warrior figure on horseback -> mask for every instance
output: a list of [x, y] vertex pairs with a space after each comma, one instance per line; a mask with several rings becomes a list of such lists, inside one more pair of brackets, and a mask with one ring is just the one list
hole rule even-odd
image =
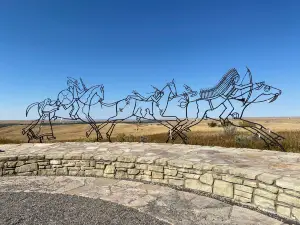
[[76, 79], [68, 77], [68, 79], [67, 83], [68, 87], [69, 88], [65, 89], [72, 93], [70, 101], [68, 104], [63, 104], [64, 109], [67, 109], [71, 107], [70, 116], [73, 119], [78, 119], [77, 113], [78, 113], [80, 107], [78, 102], [80, 97], [83, 93], [87, 91], [87, 89], [84, 84], [82, 80], [83, 79], [80, 79], [82, 88], [79, 83]]

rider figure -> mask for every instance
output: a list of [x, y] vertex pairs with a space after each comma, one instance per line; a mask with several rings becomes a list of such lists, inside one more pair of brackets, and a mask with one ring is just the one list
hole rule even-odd
[[67, 90], [69, 90], [72, 94], [73, 98], [69, 104], [72, 108], [70, 112], [70, 117], [73, 119], [77, 119], [77, 113], [79, 109], [79, 105], [78, 101], [80, 97], [80, 95], [86, 91], [85, 89], [86, 89], [84, 85], [81, 80], [81, 82], [83, 87], [84, 88], [80, 88], [78, 81], [76, 79], [70, 78], [68, 76], [68, 80], [67, 83], [68, 87]]

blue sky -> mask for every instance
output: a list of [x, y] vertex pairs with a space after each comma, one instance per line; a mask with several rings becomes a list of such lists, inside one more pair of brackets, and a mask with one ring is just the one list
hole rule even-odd
[[[230, 1], [180, 1], [172, 0], [156, 1], [115, 1], [39, 0], [33, 1], [2, 0], [0, 10], [0, 119], [25, 119], [25, 108], [33, 102], [40, 101], [48, 97], [55, 99], [59, 91], [65, 88], [68, 75], [77, 78], [82, 77], [87, 86], [104, 83], [106, 101], [116, 101], [128, 95], [134, 89], [144, 94], [152, 91], [151, 84], [160, 87], [174, 78], [179, 90], [183, 91], [182, 84], [187, 84], [196, 90], [213, 86], [227, 70], [233, 67], [237, 68], [240, 74], [244, 75], [246, 65], [251, 69], [254, 81], [265, 81], [272, 86], [281, 88], [283, 92], [279, 99], [271, 104], [257, 105], [249, 109], [245, 115], [250, 116], [300, 116], [300, 4], [298, 0], [280, 1], [274, 0]], [[35, 118], [33, 113], [29, 118]]]

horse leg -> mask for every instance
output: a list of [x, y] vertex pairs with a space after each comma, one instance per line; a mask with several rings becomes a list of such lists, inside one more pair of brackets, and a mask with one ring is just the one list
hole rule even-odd
[[106, 136], [110, 143], [111, 141], [112, 143], [111, 139], [111, 136], [116, 125], [116, 122], [114, 121], [106, 133]]
[[22, 129], [22, 133], [23, 135], [29, 131], [29, 130], [34, 128], [39, 122], [41, 120], [42, 116], [40, 116], [40, 118], [31, 122], [31, 123], [24, 128]]
[[109, 141], [111, 142], [111, 136], [115, 127], [117, 124], [118, 123], [120, 123], [127, 119], [131, 118], [133, 116], [131, 115], [123, 119], [114, 120], [111, 126], [107, 132], [106, 134]]
[[228, 122], [228, 118], [232, 113], [234, 110], [234, 108], [232, 104], [229, 100], [225, 100], [222, 104], [225, 108], [219, 116], [219, 118], [221, 122], [222, 125], [226, 125], [226, 122]]
[[88, 118], [87, 119], [89, 120], [90, 124], [93, 128], [96, 133], [97, 141], [101, 140], [99, 139], [103, 139], [103, 138], [98, 127], [97, 126], [96, 122], [88, 115]]
[[[189, 129], [194, 126], [200, 123], [204, 120], [208, 118], [207, 114], [210, 110], [211, 111], [213, 110], [209, 109], [205, 111], [201, 119], [199, 120], [197, 120], [198, 116], [198, 113], [196, 118], [197, 119], [195, 119], [188, 124], [188, 125], [181, 127], [180, 131], [186, 130]], [[174, 141], [178, 136], [178, 134], [177, 136], [175, 132], [174, 137], [175, 138]]]

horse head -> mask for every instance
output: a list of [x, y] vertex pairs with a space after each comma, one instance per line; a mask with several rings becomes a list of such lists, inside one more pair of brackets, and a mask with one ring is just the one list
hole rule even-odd
[[153, 96], [156, 100], [157, 100], [161, 99], [164, 94], [164, 90], [163, 92], [164, 88], [161, 90], [160, 90], [154, 86], [152, 85], [151, 85], [155, 90]]
[[167, 83], [166, 87], [168, 87], [170, 91], [169, 98], [169, 100], [173, 100], [172, 99], [177, 97], [178, 96], [176, 87], [174, 79], [172, 81]]
[[279, 89], [266, 84], [263, 82], [253, 83], [252, 93], [250, 99], [248, 100], [248, 104], [255, 103], [263, 102], [267, 102], [268, 101], [269, 103], [273, 102], [281, 95], [282, 91]]

